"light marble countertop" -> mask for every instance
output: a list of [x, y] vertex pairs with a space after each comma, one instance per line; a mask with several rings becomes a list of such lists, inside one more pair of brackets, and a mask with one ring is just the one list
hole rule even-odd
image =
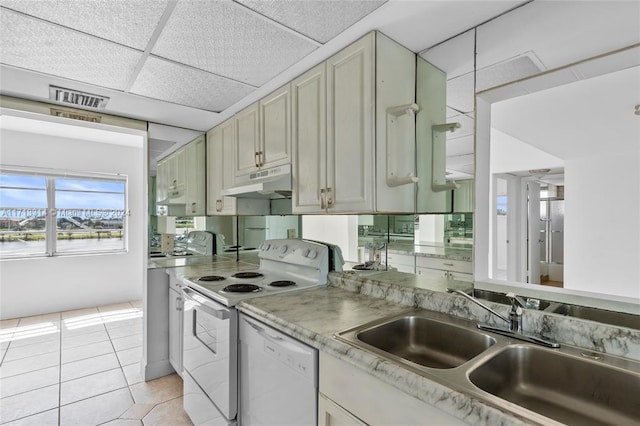
[[[335, 339], [334, 334], [359, 325], [418, 307], [490, 324], [499, 325], [491, 314], [466, 299], [445, 292], [447, 286], [466, 290], [473, 284], [390, 271], [364, 274], [348, 271], [329, 273], [330, 285], [276, 295], [248, 299], [237, 305], [238, 309], [320, 350], [345, 361], [406, 393], [470, 424], [513, 425], [532, 423], [503, 408], [497, 408], [478, 399], [412, 372], [401, 366], [369, 352]], [[524, 314], [525, 331], [544, 330], [546, 337], [566, 344], [619, 356], [640, 360], [640, 330], [612, 326], [538, 311], [526, 310]], [[256, 256], [245, 256], [239, 262], [224, 256], [214, 261], [189, 263], [171, 270], [178, 276], [193, 276], [251, 269], [259, 262]], [[506, 305], [484, 302], [505, 316], [509, 309]]]
[[[148, 258], [148, 269], [169, 268], [174, 268], [200, 266], [203, 268], [215, 268], [219, 266], [229, 265], [236, 263], [236, 253], [231, 254], [224, 254], [212, 256], [176, 256], [153, 258]], [[256, 253], [241, 253], [240, 257], [241, 261], [253, 264], [259, 264], [259, 260]]]
[[472, 262], [472, 247], [454, 247], [436, 243], [420, 244], [406, 243], [390, 243], [387, 249], [387, 253], [405, 254], [426, 257], [431, 257]]
[[[238, 304], [238, 309], [322, 351], [341, 359], [383, 381], [470, 424], [515, 425], [532, 423], [507, 410], [497, 408], [473, 397], [421, 376], [385, 359], [333, 338], [334, 334], [367, 322], [399, 313], [414, 307], [446, 313], [480, 322], [498, 325], [492, 315], [465, 299], [442, 292], [447, 287], [466, 289], [471, 284], [443, 279], [436, 279], [395, 272], [384, 272], [364, 276], [352, 272], [337, 273], [330, 273], [331, 286], [280, 295], [250, 299]], [[563, 317], [559, 315], [527, 310], [525, 314], [525, 331], [544, 330], [547, 336], [562, 343], [638, 360], [640, 359], [640, 330], [630, 329]], [[508, 306], [486, 302], [490, 306], [502, 314], [507, 315]]]

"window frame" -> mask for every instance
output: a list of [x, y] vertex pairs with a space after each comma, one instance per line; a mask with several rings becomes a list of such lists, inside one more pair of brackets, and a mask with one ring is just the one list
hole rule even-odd
[[[0, 254], [0, 260], [69, 256], [117, 254], [128, 252], [129, 232], [129, 219], [130, 215], [129, 204], [129, 180], [128, 175], [115, 173], [76, 171], [5, 165], [0, 165], [0, 175], [27, 176], [36, 176], [45, 178], [46, 203], [45, 226], [44, 232], [45, 240], [45, 252], [17, 253], [19, 254], [5, 253]], [[60, 251], [58, 247], [58, 233], [57, 222], [60, 217], [58, 213], [69, 208], [56, 206], [56, 183], [57, 179], [90, 180], [104, 182], [115, 182], [124, 184], [123, 194], [124, 202], [122, 213], [122, 233], [120, 237], [123, 241], [121, 248], [89, 250], [76, 250]], [[76, 210], [109, 210], [107, 209], [93, 209], [85, 207]], [[0, 209], [21, 208], [0, 205]], [[74, 192], [74, 191], [66, 189], [62, 191]], [[81, 190], [77, 192], [86, 192]]]

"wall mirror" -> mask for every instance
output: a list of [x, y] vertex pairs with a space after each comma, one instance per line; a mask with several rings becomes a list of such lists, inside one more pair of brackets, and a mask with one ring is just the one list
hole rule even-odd
[[[529, 69], [534, 77], [520, 76], [515, 82], [477, 93], [476, 181], [475, 287], [496, 291], [514, 290], [526, 296], [640, 314], [640, 270], [637, 265], [640, 254], [640, 118], [633, 109], [640, 101], [640, 24], [637, 19], [640, 8], [639, 3], [571, 2], [533, 2], [477, 28], [477, 55], [478, 75], [485, 65], [508, 58], [509, 70]], [[536, 21], [536, 27], [524, 24]]]

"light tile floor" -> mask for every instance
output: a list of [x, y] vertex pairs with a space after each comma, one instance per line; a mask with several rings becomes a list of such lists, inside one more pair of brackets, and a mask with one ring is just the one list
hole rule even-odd
[[143, 324], [141, 302], [133, 302], [31, 317], [0, 321], [0, 424], [49, 426], [54, 425], [113, 425], [120, 426], [161, 425], [175, 426], [192, 424], [182, 408], [182, 379], [175, 374], [144, 383], [141, 375], [142, 339]]

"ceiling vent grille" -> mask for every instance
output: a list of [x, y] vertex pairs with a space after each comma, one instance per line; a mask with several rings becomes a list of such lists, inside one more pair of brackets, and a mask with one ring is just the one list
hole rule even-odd
[[49, 86], [50, 98], [52, 100], [58, 102], [72, 105], [85, 108], [89, 108], [104, 109], [110, 98], [93, 94], [55, 86]]

